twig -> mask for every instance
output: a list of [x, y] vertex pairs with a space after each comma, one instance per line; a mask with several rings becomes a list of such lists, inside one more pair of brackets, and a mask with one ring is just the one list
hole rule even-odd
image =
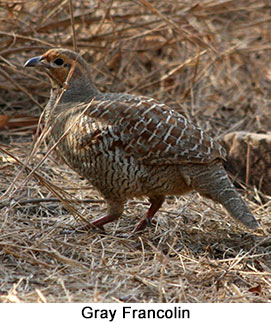
[[69, 4], [70, 14], [71, 24], [73, 36], [72, 39], [73, 37], [73, 45], [74, 51], [76, 51], [77, 53], [78, 50], [76, 36], [74, 20], [73, 11], [73, 7], [72, 0], [69, 0]]
[[2, 74], [8, 81], [16, 86], [16, 88], [17, 88], [23, 92], [39, 107], [42, 112], [43, 108], [37, 100], [33, 97], [31, 93], [27, 90], [14, 79], [8, 74], [7, 73], [7, 72], [2, 69], [0, 69], [0, 74]]

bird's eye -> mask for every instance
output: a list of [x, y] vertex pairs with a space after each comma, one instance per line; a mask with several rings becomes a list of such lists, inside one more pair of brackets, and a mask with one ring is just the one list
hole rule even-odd
[[63, 65], [64, 61], [63, 59], [59, 58], [58, 58], [54, 60], [54, 63], [59, 66]]

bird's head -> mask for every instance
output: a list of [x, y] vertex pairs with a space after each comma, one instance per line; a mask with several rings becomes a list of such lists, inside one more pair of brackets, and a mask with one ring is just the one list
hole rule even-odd
[[77, 92], [79, 91], [85, 93], [89, 91], [98, 91], [95, 87], [92, 82], [91, 71], [86, 61], [77, 53], [67, 49], [58, 48], [54, 48], [47, 51], [43, 54], [39, 56], [33, 57], [26, 61], [23, 67], [39, 67], [43, 68], [49, 77], [53, 88], [66, 88], [72, 92]]

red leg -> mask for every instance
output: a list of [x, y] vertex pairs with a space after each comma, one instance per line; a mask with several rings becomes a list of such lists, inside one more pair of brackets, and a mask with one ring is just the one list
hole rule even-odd
[[101, 229], [103, 229], [103, 225], [107, 224], [107, 223], [111, 222], [120, 217], [121, 214], [107, 214], [95, 220], [91, 221], [91, 225], [92, 225]]
[[97, 227], [102, 229], [104, 225], [115, 220], [121, 216], [123, 212], [124, 206], [124, 201], [120, 200], [109, 200], [107, 199], [106, 201], [108, 206], [107, 213], [106, 215], [101, 217], [97, 219], [92, 221], [91, 224]]
[[150, 197], [150, 199], [151, 205], [149, 209], [146, 213], [141, 219], [134, 229], [133, 232], [136, 232], [141, 231], [146, 228], [147, 225], [151, 225], [151, 221], [153, 217], [158, 210], [164, 202], [165, 198], [164, 196], [153, 196], [155, 197]]
[[121, 216], [123, 212], [124, 204], [125, 203], [121, 200], [106, 200], [108, 206], [107, 213], [107, 214], [89, 223], [91, 224], [83, 226], [76, 230], [77, 231], [88, 231], [96, 227], [103, 230], [103, 225], [104, 225], [115, 220]]

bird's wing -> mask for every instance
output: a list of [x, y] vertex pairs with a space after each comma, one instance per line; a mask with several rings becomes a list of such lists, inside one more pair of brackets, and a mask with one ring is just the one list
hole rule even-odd
[[[217, 158], [225, 160], [226, 154], [222, 146], [191, 122], [186, 119], [183, 115], [152, 99], [141, 97], [141, 100], [132, 100], [128, 102], [120, 102], [109, 100], [93, 100], [89, 103], [80, 103], [72, 110], [83, 113], [80, 120], [81, 125], [80, 136], [77, 136], [81, 146], [86, 148], [91, 145], [107, 141], [105, 146], [109, 151], [113, 150], [117, 147], [123, 150], [127, 156], [132, 155], [145, 164], [157, 165], [162, 164], [205, 163], [207, 163]], [[87, 131], [89, 126], [92, 131]]]

